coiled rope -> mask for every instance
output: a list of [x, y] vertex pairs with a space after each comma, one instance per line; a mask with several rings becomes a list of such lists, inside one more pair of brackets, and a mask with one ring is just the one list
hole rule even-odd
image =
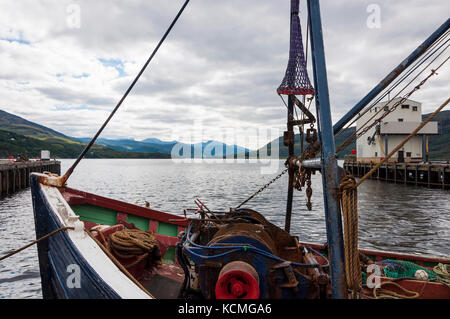
[[124, 229], [116, 232], [110, 235], [107, 246], [109, 250], [119, 258], [128, 259], [138, 257], [136, 261], [126, 266], [128, 268], [135, 265], [144, 259], [150, 257], [151, 253], [155, 252], [159, 249], [159, 245], [155, 235], [151, 232], [144, 231], [139, 229]]
[[[380, 288], [375, 287], [373, 290], [373, 294], [376, 299], [415, 299], [419, 297], [420, 295], [419, 293], [412, 291], [410, 291], [406, 289], [400, 285], [392, 281], [385, 281], [387, 282], [382, 282], [379, 287]], [[392, 285], [396, 287], [405, 293], [404, 295], [399, 294], [395, 292], [389, 290], [381, 289], [382, 286], [386, 286], [387, 285]], [[377, 289], [380, 294], [379, 296], [377, 293]], [[385, 295], [380, 295], [383, 294]]]
[[[391, 157], [413, 137], [429, 122], [450, 102], [450, 98], [446, 98], [448, 99], [441, 105], [392, 151], [381, 161], [376, 165], [356, 183], [354, 176], [350, 175], [345, 176], [342, 180], [339, 188], [340, 192], [344, 226], [344, 246], [346, 277], [346, 281], [348, 289], [352, 290], [354, 299], [358, 297], [360, 291], [360, 287], [362, 279], [359, 256], [358, 245], [358, 222], [357, 199], [357, 188], [372, 174]], [[403, 298], [417, 298], [408, 296], [400, 296]], [[375, 290], [373, 295], [377, 298]], [[445, 283], [446, 279], [440, 281]], [[393, 297], [400, 297], [399, 294]]]
[[347, 287], [353, 291], [353, 298], [358, 298], [361, 288], [362, 276], [359, 256], [358, 243], [358, 221], [357, 198], [357, 190], [355, 177], [351, 175], [347, 175], [342, 180], [339, 188], [341, 196], [341, 204], [343, 216], [344, 232], [344, 243], [345, 265], [345, 270]]

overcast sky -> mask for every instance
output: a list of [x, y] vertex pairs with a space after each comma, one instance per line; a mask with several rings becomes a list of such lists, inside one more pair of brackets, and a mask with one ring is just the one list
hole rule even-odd
[[[204, 140], [213, 139], [223, 140], [222, 132], [233, 129], [240, 135], [253, 139], [253, 147], [260, 146], [270, 137], [254, 138], [256, 129], [273, 128], [283, 130], [285, 126], [286, 110], [276, 92], [285, 72], [289, 46], [289, 0], [192, 0], [148, 69], [102, 136], [109, 138], [131, 138], [139, 140], [152, 137], [168, 140], [178, 136], [187, 139], [190, 132], [201, 126]], [[146, 60], [184, 1], [180, 0], [78, 0], [0, 0], [0, 109], [7, 111], [74, 137], [92, 136], [109, 114]], [[333, 117], [335, 122], [450, 16], [449, 1], [436, 0], [366, 1], [360, 0], [322, 1], [321, 6], [328, 75]], [[446, 67], [411, 99], [422, 102], [424, 113], [431, 112], [448, 97], [450, 69]], [[380, 27], [371, 25], [375, 12], [371, 4], [380, 9]], [[306, 1], [301, 1], [301, 17], [305, 36]]]

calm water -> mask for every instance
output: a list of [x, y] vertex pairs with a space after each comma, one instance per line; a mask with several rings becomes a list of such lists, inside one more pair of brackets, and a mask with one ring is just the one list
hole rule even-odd
[[[237, 163], [175, 163], [170, 160], [83, 160], [70, 179], [69, 186], [87, 191], [144, 206], [144, 201], [149, 201], [152, 208], [181, 215], [184, 208], [195, 208], [193, 200], [198, 197], [211, 209], [226, 210], [237, 205], [274, 176], [261, 174], [261, 164]], [[384, 183], [368, 180], [359, 189], [359, 229], [360, 247], [407, 252], [425, 253], [437, 255], [450, 255], [450, 191]], [[30, 191], [26, 190], [9, 197], [0, 199], [0, 256], [35, 240], [34, 224]], [[36, 246], [32, 247], [0, 263], [0, 298], [42, 298]], [[293, 233], [299, 236], [301, 240], [315, 242], [325, 242], [326, 238], [322, 198], [321, 175], [317, 174], [313, 178], [313, 211], [306, 211], [304, 192], [295, 192], [292, 225]], [[249, 203], [246, 206], [262, 213], [273, 223], [283, 227], [286, 196], [287, 174]], [[62, 160], [62, 173], [66, 170], [73, 160]], [[280, 161], [280, 172], [283, 167]]]

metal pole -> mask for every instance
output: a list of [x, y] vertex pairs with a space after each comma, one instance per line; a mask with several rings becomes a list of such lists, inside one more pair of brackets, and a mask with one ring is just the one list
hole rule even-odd
[[322, 30], [319, 1], [317, 0], [308, 0], [308, 9], [310, 22], [310, 26], [312, 57], [316, 98], [316, 107], [320, 136], [320, 140], [322, 144], [322, 174], [325, 215], [326, 219], [327, 237], [331, 262], [332, 298], [347, 298], [345, 276], [344, 253], [343, 237], [341, 213], [338, 192], [339, 182], [337, 162], [335, 152], [335, 145], [331, 114], [329, 96]]
[[407, 68], [413, 63], [437, 40], [450, 28], [450, 18], [449, 18], [417, 48], [379, 83], [359, 102], [345, 115], [335, 124], [333, 128], [334, 134], [336, 134], [358, 113], [367, 105], [383, 90], [391, 83]]
[[[285, 230], [290, 233], [291, 217], [292, 213], [293, 195], [294, 189], [293, 185], [294, 177], [294, 170], [291, 164], [289, 167], [288, 190], [286, 211], [285, 222]], [[293, 113], [294, 111], [294, 103], [293, 99], [289, 95], [288, 102], [287, 131], [294, 137], [292, 141], [289, 139], [290, 142], [288, 146], [289, 152], [289, 159], [294, 155], [294, 149], [295, 141], [294, 128], [292, 122], [294, 119]]]

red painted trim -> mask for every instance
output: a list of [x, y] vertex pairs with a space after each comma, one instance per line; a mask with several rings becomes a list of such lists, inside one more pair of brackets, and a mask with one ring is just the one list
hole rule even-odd
[[[73, 203], [73, 201], [81, 201], [83, 197], [86, 201], [85, 203], [105, 208], [146, 218], [186, 227], [188, 226], [189, 222], [181, 220], [180, 216], [174, 215], [135, 205], [89, 193], [65, 187], [60, 189], [61, 192], [68, 203]], [[169, 221], [173, 219], [177, 219], [177, 221]]]
[[94, 227], [98, 225], [98, 224], [93, 222], [83, 221], [84, 225], [87, 230], [89, 230]]
[[[398, 260], [403, 260], [414, 261], [418, 263], [421, 262], [439, 263], [450, 264], [450, 258], [446, 257], [435, 256], [429, 255], [420, 255], [400, 253], [389, 251], [384, 251], [363, 249], [359, 249], [360, 252], [368, 256], [374, 256], [378, 257], [378, 256], [382, 259], [394, 258]], [[322, 244], [309, 243], [305, 242], [301, 242], [300, 245], [310, 246], [312, 248], [318, 251], [325, 249], [325, 246]]]
[[117, 218], [116, 220], [117, 224], [120, 224], [122, 222], [126, 222], [127, 220], [127, 214], [125, 213], [118, 212], [117, 214]]
[[178, 241], [179, 241], [178, 238], [170, 236], [155, 234], [155, 236], [158, 242], [160, 247], [161, 255], [163, 258], [167, 251], [170, 246], [175, 246]]
[[158, 221], [154, 220], [150, 220], [149, 223], [149, 230], [154, 231], [152, 232], [157, 233], [158, 223]]
[[[450, 290], [448, 287], [441, 283], [413, 280], [401, 280], [395, 282], [400, 285], [407, 290], [412, 291], [419, 292], [420, 294], [419, 299], [450, 299]], [[403, 294], [405, 293], [400, 290], [390, 285], [381, 286], [383, 289], [387, 289]], [[389, 281], [392, 279], [384, 277], [381, 277], [381, 282]]]

